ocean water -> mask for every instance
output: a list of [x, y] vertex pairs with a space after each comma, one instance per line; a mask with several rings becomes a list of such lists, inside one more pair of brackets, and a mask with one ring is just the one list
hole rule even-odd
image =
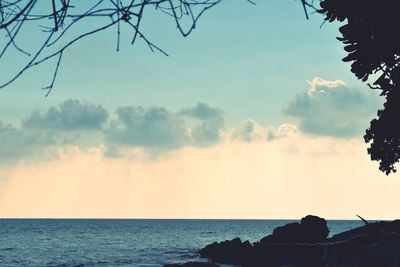
[[[271, 232], [276, 227], [293, 221], [287, 220], [169, 220], [113, 219], [109, 220], [97, 219], [0, 219], [0, 267], [13, 266], [133, 266], [161, 266], [166, 263], [180, 263], [192, 260], [200, 260], [197, 251], [209, 243], [239, 237], [243, 240], [257, 241]], [[362, 221], [329, 221], [328, 224], [332, 234], [363, 225]]]

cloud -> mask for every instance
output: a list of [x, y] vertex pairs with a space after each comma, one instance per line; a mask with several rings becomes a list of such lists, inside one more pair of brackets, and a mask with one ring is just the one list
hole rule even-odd
[[62, 103], [58, 106], [52, 106], [46, 112], [34, 111], [26, 118], [21, 121], [21, 127], [16, 127], [13, 125], [0, 122], [0, 137], [2, 141], [0, 144], [0, 155], [1, 163], [7, 163], [14, 162], [21, 159], [28, 160], [40, 160], [44, 159], [57, 158], [58, 150], [69, 145], [75, 145], [85, 149], [93, 145], [97, 145], [101, 144], [102, 135], [101, 128], [106, 121], [108, 116], [108, 111], [101, 106], [70, 99]]
[[224, 113], [221, 109], [213, 107], [205, 103], [204, 103], [199, 102], [195, 107], [189, 108], [184, 108], [178, 112], [178, 115], [188, 116], [206, 120], [207, 119], [223, 118], [224, 114]]
[[248, 143], [255, 141], [272, 141], [284, 138], [290, 137], [297, 136], [301, 135], [296, 125], [291, 124], [287, 123], [282, 124], [276, 127], [263, 127], [255, 121], [250, 119], [247, 119], [241, 122], [240, 122], [238, 126], [232, 129], [230, 135], [230, 140]]
[[370, 120], [376, 113], [381, 104], [378, 96], [369, 90], [362, 88], [349, 87], [342, 80], [331, 81], [327, 81], [317, 77], [310, 82], [310, 87], [309, 91], [298, 96], [290, 102], [284, 111], [285, 114], [295, 118], [298, 120], [300, 130], [308, 134], [342, 137], [352, 137], [361, 135], [367, 126]]
[[221, 109], [216, 108], [204, 103], [199, 103], [194, 107], [181, 109], [177, 114], [186, 118], [186, 121], [189, 127], [189, 132], [191, 140], [191, 144], [195, 146], [206, 146], [214, 144], [221, 140], [221, 133], [225, 127], [225, 122], [224, 118], [225, 114]]
[[[93, 147], [101, 147], [106, 157], [121, 157], [127, 155], [126, 151], [131, 151], [145, 149], [152, 152], [159, 152], [177, 149], [187, 146], [208, 146], [216, 144], [221, 138], [221, 133], [224, 128], [224, 111], [201, 102], [193, 107], [184, 108], [177, 112], [170, 111], [163, 107], [153, 107], [131, 106], [117, 108], [114, 120], [108, 120], [110, 112], [100, 105], [69, 99], [57, 106], [53, 106], [45, 111], [35, 110], [27, 117], [21, 120], [21, 126], [17, 127], [10, 124], [0, 123], [0, 137], [2, 141], [0, 145], [0, 158], [2, 163], [22, 159], [29, 159], [33, 154], [38, 155], [45, 151], [56, 158], [60, 149], [70, 146], [75, 146], [81, 149], [89, 149]], [[128, 153], [130, 157], [133, 153]]]
[[59, 105], [58, 107], [54, 106], [48, 109], [47, 113], [43, 113], [39, 111], [33, 111], [29, 117], [22, 121], [22, 128], [39, 129], [47, 129], [69, 131], [73, 130], [92, 129], [100, 129], [101, 127], [106, 121], [108, 117], [108, 111], [101, 106], [82, 102], [78, 100], [69, 99]]
[[271, 127], [267, 129], [267, 139], [270, 141], [287, 137], [290, 137], [295, 136], [300, 134], [300, 133], [296, 125], [285, 123], [286, 124], [282, 124], [277, 127]]
[[35, 140], [31, 140], [27, 135], [23, 135], [21, 131], [10, 124], [5, 124], [0, 121], [0, 137], [1, 141], [0, 148], [0, 157], [2, 160], [6, 160], [9, 158], [13, 158], [27, 153], [31, 149], [26, 149], [34, 143], [35, 143]]
[[133, 107], [121, 107], [117, 109], [117, 113], [118, 119], [113, 121], [106, 131], [107, 139], [109, 142], [128, 146], [139, 146], [164, 149], [165, 148], [175, 148], [180, 147], [187, 143], [188, 137], [185, 121], [174, 113], [170, 112], [164, 108], [158, 107], [153, 107], [147, 108], [139, 106], [135, 106]]
[[266, 130], [255, 121], [250, 119], [247, 119], [241, 122], [240, 122], [238, 126], [234, 128], [231, 134], [231, 140], [234, 140], [248, 143], [257, 140], [263, 140], [267, 139], [267, 134]]
[[314, 79], [308, 92], [301, 95], [291, 102], [285, 112], [298, 119], [299, 125], [284, 123], [277, 127], [263, 127], [254, 120], [246, 119], [233, 128], [225, 128], [225, 111], [205, 103], [201, 103], [175, 111], [160, 107], [127, 106], [117, 108], [111, 120], [107, 120], [111, 112], [99, 105], [70, 99], [45, 111], [35, 111], [21, 121], [21, 127], [0, 123], [0, 137], [3, 141], [0, 145], [0, 162], [22, 159], [40, 159], [58, 158], [61, 150], [76, 147], [82, 150], [99, 149], [104, 157], [117, 159], [123, 157], [132, 158], [145, 157], [149, 159], [167, 152], [172, 152], [190, 147], [206, 147], [215, 146], [225, 142], [245, 143], [258, 142], [277, 142], [284, 139], [284, 149], [292, 153], [298, 151], [296, 139], [304, 133], [312, 133], [317, 135], [346, 136], [352, 135], [358, 130], [362, 130], [362, 120], [366, 121], [377, 105], [377, 99], [361, 90], [347, 87], [342, 81], [327, 82], [321, 79]]
[[[173, 112], [161, 107], [145, 107], [139, 106], [121, 107], [117, 109], [117, 119], [112, 121], [106, 131], [107, 140], [110, 145], [115, 145], [135, 147], [136, 146], [160, 150], [167, 150], [179, 148], [186, 146], [205, 146], [214, 144], [220, 140], [221, 131], [224, 127], [224, 112], [207, 104], [200, 103], [193, 107], [185, 108], [177, 112]], [[112, 155], [118, 155], [114, 146]]]
[[36, 160], [44, 159], [48, 159], [54, 156], [50, 151], [46, 149], [49, 146], [58, 143], [52, 137], [48, 135], [44, 132], [27, 129], [20, 129], [10, 124], [5, 124], [0, 121], [0, 137], [1, 141], [0, 146], [0, 163], [9, 163], [21, 158], [32, 158]]

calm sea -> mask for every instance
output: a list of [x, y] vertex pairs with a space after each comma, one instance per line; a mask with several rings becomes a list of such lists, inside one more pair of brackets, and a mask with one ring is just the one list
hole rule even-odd
[[[199, 259], [196, 251], [209, 243], [239, 237], [243, 240], [257, 241], [270, 233], [276, 227], [292, 221], [286, 220], [140, 220], [134, 219], [130, 220], [122, 219], [109, 220], [93, 219], [0, 219], [0, 266], [125, 266], [161, 266], [165, 263], [179, 263]], [[329, 226], [332, 234], [362, 225], [361, 221], [329, 221]]]

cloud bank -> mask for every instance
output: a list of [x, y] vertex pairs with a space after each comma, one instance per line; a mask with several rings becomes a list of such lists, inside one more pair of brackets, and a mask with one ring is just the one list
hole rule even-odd
[[308, 92], [299, 95], [289, 103], [287, 107], [284, 109], [284, 113], [296, 119], [299, 125], [299, 129], [305, 133], [316, 135], [332, 136], [337, 137], [350, 137], [361, 136], [368, 125], [369, 121], [376, 115], [377, 111], [381, 104], [378, 96], [373, 92], [364, 88], [349, 87], [342, 80], [332, 81], [327, 81], [317, 77], [310, 82], [310, 88]]
[[[21, 159], [33, 159], [38, 160], [58, 157], [60, 150], [73, 146], [86, 150], [94, 147], [102, 150], [107, 157], [123, 157], [136, 155], [137, 151], [145, 151], [158, 154], [190, 147], [200, 147], [205, 148], [217, 145], [223, 142], [239, 142], [243, 143], [262, 142], [271, 142], [284, 138], [303, 135], [324, 136], [347, 138], [359, 137], [380, 105], [378, 97], [367, 90], [347, 86], [342, 80], [328, 81], [315, 77], [309, 84], [309, 90], [293, 99], [284, 110], [285, 114], [295, 119], [295, 123], [283, 123], [275, 127], [262, 125], [249, 118], [228, 129], [225, 123], [226, 114], [222, 109], [203, 103], [173, 111], [160, 107], [128, 106], [118, 107], [115, 111], [109, 110], [100, 105], [74, 99], [70, 99], [45, 111], [36, 110], [21, 120], [20, 127], [0, 122], [0, 137], [3, 141], [0, 145], [0, 163], [11, 162]], [[295, 144], [287, 150], [295, 151]]]
[[142, 148], [154, 151], [168, 151], [189, 146], [207, 147], [216, 144], [221, 140], [222, 132], [225, 127], [225, 113], [221, 110], [204, 103], [199, 103], [192, 107], [187, 107], [175, 112], [162, 107], [127, 106], [117, 108], [114, 114], [100, 105], [73, 99], [69, 99], [57, 106], [52, 106], [47, 111], [33, 110], [29, 116], [22, 119], [19, 127], [9, 124], [5, 124], [0, 121], [0, 136], [3, 141], [0, 145], [0, 163], [31, 157], [38, 159], [42, 158], [44, 152], [53, 156], [57, 156], [58, 150], [71, 146], [77, 146], [84, 150], [93, 147], [103, 147], [108, 156], [123, 156], [120, 152], [135, 148]]

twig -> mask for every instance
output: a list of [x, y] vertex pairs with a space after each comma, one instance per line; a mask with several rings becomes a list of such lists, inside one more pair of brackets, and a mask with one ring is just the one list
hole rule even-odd
[[[46, 97], [51, 92], [57, 78], [64, 51], [82, 39], [107, 29], [116, 24], [116, 31], [117, 39], [116, 50], [119, 51], [121, 47], [122, 23], [127, 23], [133, 34], [131, 42], [133, 44], [140, 39], [145, 42], [151, 51], [156, 51], [168, 56], [167, 52], [150, 40], [142, 30], [144, 10], [152, 7], [172, 17], [180, 33], [186, 37], [196, 28], [197, 21], [206, 11], [223, 0], [98, 0], [92, 5], [84, 9], [80, 8], [83, 4], [70, 5], [71, 0], [52, 0], [49, 9], [45, 12], [40, 8], [33, 9], [40, 0], [31, 0], [27, 1], [21, 0], [8, 1], [0, 0], [0, 33], [4, 30], [6, 42], [0, 42], [0, 63], [5, 64], [2, 60], [13, 46], [18, 52], [31, 57], [12, 77], [5, 81], [0, 81], [0, 89], [7, 86], [16, 80], [29, 69], [39, 65], [54, 57], [58, 57], [52, 76], [50, 85], [43, 88], [48, 90]], [[39, 33], [47, 34], [45, 41], [38, 46], [31, 55], [19, 46], [16, 41], [21, 32], [29, 25], [31, 32], [35, 25]], [[96, 19], [98, 27], [90, 29], [74, 37], [72, 30], [74, 28], [86, 29], [88, 25], [92, 25], [90, 21]], [[254, 4], [253, 0], [246, 0], [250, 3]], [[77, 3], [84, 3], [77, 0]], [[103, 23], [105, 18], [107, 22]]]
[[50, 93], [54, 86], [55, 81], [58, 73], [58, 71], [62, 57], [63, 53], [63, 51], [60, 51], [56, 66], [51, 83], [49, 86], [43, 88], [43, 90], [48, 90], [48, 91], [45, 95], [46, 98]]

